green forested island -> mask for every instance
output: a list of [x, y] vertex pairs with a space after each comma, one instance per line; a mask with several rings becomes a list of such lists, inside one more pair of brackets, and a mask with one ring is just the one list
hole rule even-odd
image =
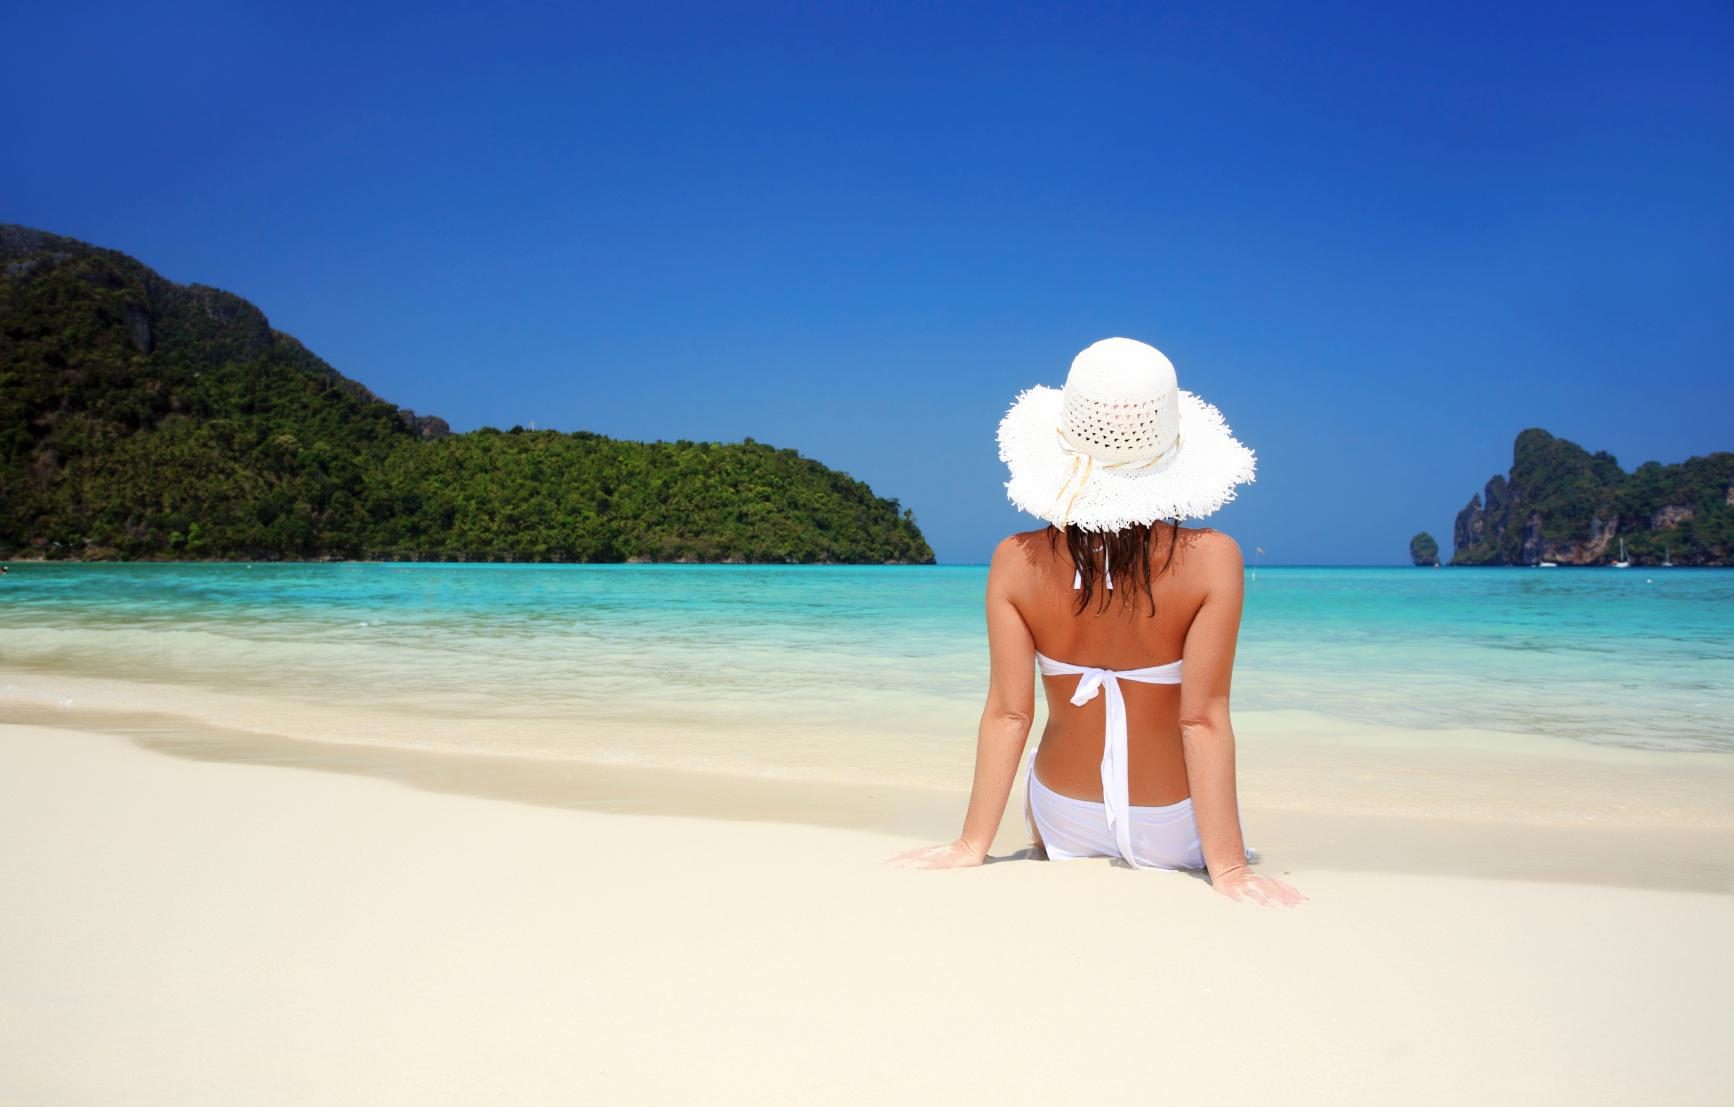
[[1428, 532], [1422, 531], [1413, 536], [1410, 542], [1409, 550], [1412, 564], [1419, 567], [1435, 567], [1439, 565], [1439, 549], [1436, 541]]
[[0, 556], [84, 559], [335, 559], [610, 562], [638, 560], [685, 561], [931, 563], [935, 558], [908, 509], [812, 459], [748, 439], [740, 443], [621, 441], [590, 433], [491, 429], [453, 435], [444, 421], [389, 404], [271, 326], [258, 307], [211, 286], [174, 284], [125, 254], [16, 225], [0, 225]]
[[1734, 453], [1718, 452], [1667, 466], [1650, 460], [1628, 474], [1605, 450], [1591, 454], [1576, 444], [1532, 427], [1517, 435], [1509, 477], [1496, 474], [1456, 517], [1452, 565], [1533, 565], [1546, 560], [1562, 565], [1601, 565], [1616, 560], [1621, 540], [1633, 565], [1734, 566]]

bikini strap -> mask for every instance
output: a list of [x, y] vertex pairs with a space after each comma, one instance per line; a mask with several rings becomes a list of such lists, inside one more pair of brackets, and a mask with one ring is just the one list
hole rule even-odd
[[[1106, 589], [1112, 590], [1114, 586], [1109, 563], [1109, 551], [1105, 541], [1102, 547], [1104, 555], [1104, 569]], [[1075, 568], [1073, 589], [1081, 590], [1081, 568]]]

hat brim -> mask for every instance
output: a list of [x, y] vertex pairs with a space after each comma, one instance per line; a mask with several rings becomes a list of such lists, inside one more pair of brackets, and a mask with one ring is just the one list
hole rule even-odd
[[1067, 450], [1056, 432], [1062, 417], [1065, 396], [1061, 389], [1037, 385], [1019, 394], [998, 427], [999, 455], [1012, 474], [1006, 484], [1008, 498], [1019, 509], [1058, 526], [1061, 519], [1089, 531], [1109, 531], [1170, 518], [1203, 518], [1235, 499], [1238, 485], [1255, 480], [1256, 459], [1252, 450], [1235, 439], [1218, 409], [1192, 393], [1178, 389], [1180, 443], [1170, 456], [1150, 467], [1108, 469], [1093, 463], [1087, 479], [1067, 512], [1067, 502], [1078, 481], [1067, 482], [1077, 455]]

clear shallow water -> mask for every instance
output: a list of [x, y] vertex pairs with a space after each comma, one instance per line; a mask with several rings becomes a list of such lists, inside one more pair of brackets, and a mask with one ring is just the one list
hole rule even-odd
[[[0, 581], [0, 719], [7, 689], [30, 673], [89, 676], [252, 695], [317, 709], [364, 711], [381, 741], [460, 734], [467, 746], [640, 760], [805, 770], [865, 768], [925, 760], [942, 776], [970, 754], [988, 666], [980, 613], [985, 567], [530, 566], [389, 564], [89, 565], [21, 564]], [[1672, 570], [1260, 568], [1250, 580], [1234, 689], [1237, 710], [1303, 710], [1412, 735], [1467, 727], [1661, 751], [1734, 751], [1734, 571]]]

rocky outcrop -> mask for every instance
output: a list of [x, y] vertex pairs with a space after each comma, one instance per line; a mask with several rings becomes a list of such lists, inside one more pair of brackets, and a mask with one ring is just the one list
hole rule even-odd
[[1470, 548], [1480, 541], [1486, 530], [1485, 513], [1480, 494], [1475, 494], [1456, 517], [1453, 529], [1453, 547], [1458, 550]]
[[1533, 565], [1545, 560], [1564, 565], [1602, 565], [1615, 560], [1622, 539], [1633, 564], [1659, 564], [1668, 556], [1675, 565], [1734, 565], [1734, 453], [1720, 452], [1673, 465], [1648, 462], [1627, 474], [1606, 451], [1591, 452], [1538, 428], [1529, 428], [1517, 436], [1509, 476], [1494, 475], [1455, 517], [1452, 565]]
[[1691, 505], [1671, 504], [1663, 507], [1651, 515], [1650, 526], [1651, 530], [1665, 530], [1676, 526], [1682, 522], [1692, 518], [1695, 512]]
[[1428, 533], [1424, 531], [1416, 534], [1411, 540], [1409, 548], [1412, 564], [1416, 566], [1435, 567], [1439, 565], [1439, 548], [1435, 539]]
[[123, 309], [123, 317], [133, 346], [141, 353], [150, 353], [154, 345], [149, 312], [140, 305], [129, 303]]
[[448, 436], [452, 433], [447, 421], [437, 416], [419, 415], [408, 407], [398, 408], [397, 414], [400, 420], [419, 437], [425, 440], [439, 439]]

